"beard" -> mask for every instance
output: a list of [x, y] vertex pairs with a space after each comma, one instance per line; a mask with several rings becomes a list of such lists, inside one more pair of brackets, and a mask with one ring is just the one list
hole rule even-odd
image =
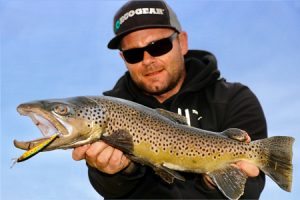
[[160, 80], [153, 80], [153, 85], [151, 85], [143, 83], [136, 83], [137, 86], [144, 92], [149, 95], [155, 96], [159, 96], [164, 94], [172, 90], [179, 84], [181, 79], [185, 77], [184, 76], [183, 73], [174, 73], [172, 77], [164, 83], [157, 84], [154, 82], [158, 82]]

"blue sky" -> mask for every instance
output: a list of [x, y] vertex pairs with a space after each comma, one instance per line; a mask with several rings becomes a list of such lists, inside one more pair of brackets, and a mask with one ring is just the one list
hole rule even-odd
[[[39, 131], [28, 118], [22, 117], [16, 112], [17, 105], [26, 101], [41, 99], [66, 97], [82, 95], [99, 95], [104, 91], [112, 88], [117, 79], [125, 72], [125, 67], [117, 52], [106, 49], [106, 44], [113, 35], [112, 28], [112, 19], [115, 12], [125, 1], [117, 0], [2, 0], [0, 4], [1, 54], [1, 131], [0, 135], [1, 147], [1, 199], [15, 200], [20, 198], [33, 200], [68, 199], [99, 199], [99, 195], [93, 190], [88, 181], [85, 163], [72, 161], [71, 150], [61, 150], [40, 154], [10, 169], [11, 159], [22, 154], [21, 150], [15, 149], [12, 143], [13, 139], [27, 140], [40, 137]], [[175, 10], [184, 30], [188, 31], [190, 48], [208, 50], [216, 55], [222, 75], [229, 81], [241, 82], [249, 86], [255, 93], [263, 106], [268, 124], [269, 135], [290, 135], [296, 138], [294, 149], [294, 177], [292, 194], [280, 189], [274, 182], [267, 178], [267, 183], [260, 199], [295, 199], [300, 196], [300, 171], [299, 141], [300, 137], [299, 117], [300, 107], [300, 82], [299, 78], [300, 64], [300, 1], [230, 1], [168, 0], [169, 5]]]

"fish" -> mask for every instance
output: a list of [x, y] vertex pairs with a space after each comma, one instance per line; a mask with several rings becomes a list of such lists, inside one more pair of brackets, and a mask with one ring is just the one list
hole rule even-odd
[[20, 141], [14, 140], [15, 147], [25, 150], [34, 148], [49, 138], [49, 134], [56, 133], [61, 134], [41, 151], [49, 151], [59, 149], [69, 149], [100, 140], [124, 152], [126, 156], [134, 162], [151, 167], [158, 176], [171, 185], [175, 179], [182, 181], [186, 180], [180, 172], [186, 172], [206, 174], [212, 179], [224, 196], [230, 199], [239, 199], [244, 192], [247, 175], [242, 171], [231, 164], [244, 160], [255, 165], [273, 180], [284, 190], [290, 192], [292, 187], [292, 178], [293, 166], [292, 162], [294, 138], [289, 136], [275, 136], [245, 143], [246, 131], [236, 128], [230, 128], [221, 132], [214, 132], [189, 126], [185, 117], [163, 109], [153, 109], [134, 102], [114, 97], [104, 96], [79, 96], [67, 98], [43, 100], [24, 103], [17, 107], [17, 111], [22, 115], [29, 116], [41, 131], [45, 138], [29, 141]]

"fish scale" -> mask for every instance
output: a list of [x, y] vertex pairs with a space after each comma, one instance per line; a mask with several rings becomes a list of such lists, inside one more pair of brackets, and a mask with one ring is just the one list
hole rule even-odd
[[[134, 162], [149, 166], [165, 181], [171, 184], [176, 179], [184, 181], [184, 177], [177, 171], [184, 171], [196, 173], [204, 173], [210, 176], [222, 193], [229, 199], [238, 199], [243, 193], [247, 175], [239, 169], [230, 165], [236, 161], [245, 160], [255, 165], [274, 180], [281, 188], [287, 191], [291, 191], [292, 179], [292, 146], [295, 138], [284, 136], [276, 136], [251, 142], [244, 142], [247, 134], [242, 130], [235, 128], [231, 128], [218, 133], [200, 129], [188, 126], [184, 117], [161, 109], [152, 109], [136, 103], [122, 99], [102, 96], [92, 97], [83, 96], [69, 98], [38, 101], [22, 104], [18, 108], [19, 113], [30, 117], [44, 127], [41, 131], [47, 130], [47, 126], [55, 127], [60, 136], [43, 149], [43, 151], [72, 148], [97, 141], [101, 139], [110, 145], [123, 151], [126, 156]], [[35, 148], [43, 145], [42, 139], [25, 142], [14, 141], [15, 146], [22, 149]]]

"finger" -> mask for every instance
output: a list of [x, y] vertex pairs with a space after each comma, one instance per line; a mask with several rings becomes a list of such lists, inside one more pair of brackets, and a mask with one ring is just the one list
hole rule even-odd
[[[114, 162], [115, 166], [121, 170], [125, 168], [129, 165], [130, 160], [125, 156], [123, 152], [117, 149], [115, 149], [113, 154], [115, 154], [118, 159], [119, 160], [112, 161], [114, 160], [110, 160], [110, 162]], [[112, 156], [111, 159], [113, 158]]]
[[73, 160], [79, 161], [80, 160], [85, 159], [85, 155], [87, 150], [90, 146], [90, 144], [86, 144], [88, 145], [84, 145], [79, 147], [74, 148], [73, 153], [72, 151], [72, 156]]
[[[95, 157], [95, 161], [94, 163], [97, 169], [102, 170], [100, 171], [106, 170], [105, 169], [109, 163], [109, 161], [111, 157], [114, 150], [114, 148], [110, 146], [107, 145], [102, 151], [98, 153], [99, 154]], [[103, 171], [105, 172], [107, 171]]]
[[117, 149], [113, 149], [111, 156], [109, 159], [108, 164], [104, 169], [106, 172], [111, 173], [115, 173], [119, 171], [124, 168], [124, 158], [121, 157], [123, 157], [123, 153], [119, 150]]
[[99, 153], [101, 153], [108, 145], [105, 143], [101, 141], [97, 141], [99, 142], [92, 143], [89, 148], [86, 152], [86, 155], [87, 159], [94, 160], [95, 160], [95, 159]]
[[123, 152], [115, 148], [110, 159], [107, 166], [103, 168], [103, 171], [109, 174], [113, 174], [118, 172], [124, 169], [129, 166], [130, 161], [123, 153]]
[[113, 168], [119, 167], [123, 165], [124, 159], [122, 161], [123, 153], [124, 152], [119, 151], [121, 150], [115, 149], [114, 150], [111, 157], [109, 161], [109, 165]]
[[246, 138], [245, 142], [248, 143], [252, 142], [251, 141], [251, 139], [248, 133], [247, 133], [245, 137], [246, 137]]
[[101, 141], [97, 141], [99, 142], [96, 142], [92, 144], [91, 144], [90, 148], [86, 151], [86, 160], [90, 166], [95, 167], [97, 167], [97, 160], [99, 156], [108, 146], [108, 145]]
[[215, 189], [216, 184], [214, 182], [208, 175], [204, 174], [203, 175], [203, 179], [205, 184], [211, 189]]
[[131, 162], [123, 153], [122, 158], [122, 162], [121, 160], [122, 164], [122, 169], [126, 168], [129, 164]]
[[251, 177], [255, 177], [259, 175], [259, 168], [255, 165], [249, 162], [245, 161], [239, 161], [238, 162], [234, 164], [232, 164], [236, 167], [244, 171], [247, 175], [247, 176]]

